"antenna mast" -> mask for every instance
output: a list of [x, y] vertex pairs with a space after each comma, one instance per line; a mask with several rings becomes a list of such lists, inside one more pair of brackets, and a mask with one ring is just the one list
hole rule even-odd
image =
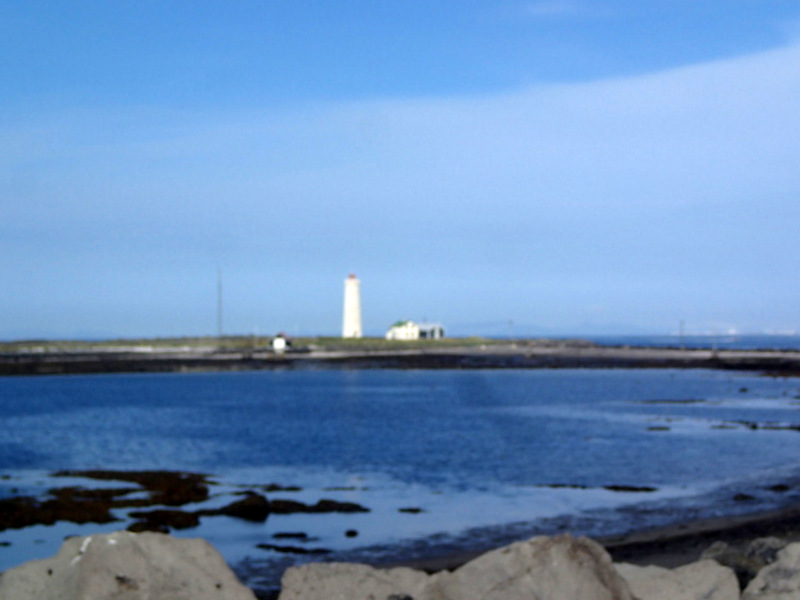
[[218, 337], [222, 339], [223, 325], [223, 306], [222, 301], [223, 297], [222, 290], [222, 279], [221, 268], [218, 267], [217, 298], [217, 321]]

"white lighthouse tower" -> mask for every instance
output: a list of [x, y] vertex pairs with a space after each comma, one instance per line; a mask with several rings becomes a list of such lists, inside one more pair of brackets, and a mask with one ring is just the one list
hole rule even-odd
[[362, 338], [361, 300], [360, 299], [360, 281], [354, 274], [350, 274], [344, 283], [344, 300], [343, 321], [342, 338]]

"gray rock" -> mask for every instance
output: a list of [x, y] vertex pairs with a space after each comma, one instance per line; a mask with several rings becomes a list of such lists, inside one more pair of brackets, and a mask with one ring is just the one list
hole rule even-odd
[[423, 572], [405, 568], [383, 570], [359, 564], [337, 563], [318, 563], [289, 568], [284, 574], [279, 600], [332, 600], [336, 599], [351, 600], [367, 599], [376, 600], [399, 600], [404, 597], [417, 598], [428, 580], [428, 575]]
[[736, 576], [732, 570], [712, 560], [701, 560], [701, 561], [673, 569], [651, 566], [644, 567], [623, 563], [616, 566], [617, 570], [627, 582], [633, 595], [640, 600], [740, 600], [740, 591]]
[[725, 542], [717, 541], [701, 554], [701, 559], [706, 559], [713, 560], [723, 566], [728, 567], [734, 571], [739, 582], [740, 588], [744, 589], [747, 585], [757, 574], [765, 564], [755, 556], [751, 556], [731, 546]]
[[778, 552], [788, 545], [787, 541], [773, 536], [771, 537], [758, 538], [750, 542], [745, 552], [748, 557], [758, 562], [762, 567], [775, 561], [777, 557]]
[[68, 539], [54, 558], [29, 562], [0, 575], [0, 600], [256, 600], [253, 592], [241, 584], [216, 550], [202, 539], [177, 539], [163, 534], [147, 533], [115, 532], [115, 533]]
[[800, 599], [800, 543], [794, 543], [787, 546], [778, 552], [776, 561], [763, 568], [748, 586], [742, 596], [742, 600], [795, 600]]
[[632, 600], [627, 584], [615, 570], [608, 554], [599, 544], [587, 538], [573, 538], [569, 533], [555, 537], [537, 537], [486, 553], [451, 573], [440, 573], [433, 576], [419, 600], [514, 600], [518, 599], [561, 600]]
[[747, 560], [746, 555], [742, 552], [723, 541], [716, 541], [701, 554], [701, 559], [708, 559], [717, 561], [719, 564], [732, 567], [732, 563], [736, 563]]
[[403, 568], [384, 571], [363, 565], [343, 564], [312, 564], [288, 569], [284, 575], [279, 600], [501, 600], [634, 600], [625, 582], [614, 568], [608, 555], [600, 545], [586, 538], [575, 539], [568, 534], [552, 538], [538, 537], [486, 553], [451, 573], [441, 572], [429, 577], [421, 572]]
[[740, 588], [745, 589], [749, 584], [764, 567], [774, 561], [779, 550], [786, 546], [787, 542], [775, 537], [767, 537], [751, 540], [744, 552], [721, 541], [716, 542], [702, 553], [701, 558], [714, 560], [720, 564], [733, 569], [739, 581]]

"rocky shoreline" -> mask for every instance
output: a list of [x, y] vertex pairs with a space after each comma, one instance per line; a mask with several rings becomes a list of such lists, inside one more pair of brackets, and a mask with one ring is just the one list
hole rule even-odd
[[[173, 471], [62, 471], [50, 474], [55, 482], [66, 479], [69, 484], [51, 488], [45, 497], [17, 496], [0, 500], [0, 531], [64, 522], [105, 524], [114, 523], [132, 533], [164, 533], [195, 528], [199, 521], [220, 516], [254, 522], [265, 522], [269, 516], [297, 513], [348, 513], [369, 512], [370, 507], [323, 498], [311, 503], [286, 498], [301, 488], [273, 483], [226, 491], [220, 495], [214, 490], [215, 482], [210, 475]], [[778, 510], [680, 523], [658, 528], [595, 539], [615, 562], [675, 569], [710, 557], [733, 569], [743, 590], [758, 571], [749, 557], [753, 540], [768, 537], [780, 539], [782, 544], [800, 542], [800, 506], [787, 499], [788, 505]], [[399, 567], [410, 568], [430, 574], [458, 569], [486, 552], [484, 548], [400, 562], [378, 562], [373, 565], [383, 570]], [[329, 552], [308, 544], [310, 540], [304, 532], [275, 533], [271, 542], [256, 545], [264, 550], [291, 555], [305, 554], [317, 561], [327, 561]], [[257, 561], [254, 566], [237, 568], [237, 574], [263, 598], [273, 598], [279, 593], [275, 585], [280, 574], [259, 573]], [[73, 484], [75, 479], [98, 482], [97, 488]], [[217, 503], [210, 507], [202, 503], [215, 495]], [[413, 508], [398, 506], [396, 510], [412, 512]], [[650, 488], [629, 488], [638, 492], [647, 492]], [[619, 486], [607, 486], [615, 492]]]
[[426, 571], [407, 567], [379, 569], [357, 564], [314, 564], [288, 569], [283, 578], [279, 600], [314, 600], [332, 597], [357, 599], [378, 598], [414, 598], [428, 600], [508, 600], [534, 598], [568, 600], [774, 600], [800, 597], [800, 544], [783, 538], [765, 537], [754, 538], [741, 550], [718, 540], [695, 559], [669, 568], [645, 561], [646, 566], [619, 560], [594, 540], [563, 534], [554, 537], [536, 537], [487, 552], [449, 570]]
[[513, 369], [572, 368], [698, 368], [765, 372], [773, 375], [792, 376], [800, 374], [800, 352], [767, 350], [726, 350], [607, 346], [578, 342], [530, 341], [526, 342], [458, 347], [453, 346], [405, 349], [354, 349], [348, 350], [302, 349], [278, 355], [266, 350], [231, 351], [197, 350], [136, 352], [123, 350], [107, 351], [71, 351], [7, 352], [0, 355], [0, 375], [36, 375], [110, 373], [264, 370], [273, 369]]
[[[355, 563], [314, 563], [289, 568], [282, 577], [280, 590], [255, 592], [242, 584], [211, 545], [200, 539], [177, 539], [161, 533], [118, 532], [66, 539], [56, 557], [25, 563], [0, 575], [0, 597], [18, 600], [146, 599], [202, 600], [206, 598], [304, 600], [347, 598], [351, 600], [510, 600], [532, 598], [571, 600], [774, 600], [800, 597], [800, 543], [796, 543], [796, 527], [791, 527], [790, 536], [750, 538], [737, 547], [719, 539], [697, 556], [693, 551], [678, 563], [663, 567], [658, 561], [665, 537], [677, 541], [665, 531], [655, 536], [661, 541], [639, 539], [634, 544], [639, 550], [621, 557], [617, 552], [621, 546], [565, 534], [552, 537], [539, 536], [492, 550], [448, 568], [422, 568], [418, 565], [374, 567]], [[796, 511], [777, 517], [779, 521], [796, 523]], [[731, 527], [717, 531], [717, 535], [732, 532]], [[756, 520], [764, 526], [764, 516]]]

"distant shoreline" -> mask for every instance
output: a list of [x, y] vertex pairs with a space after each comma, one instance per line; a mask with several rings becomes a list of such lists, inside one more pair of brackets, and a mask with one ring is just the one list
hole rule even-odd
[[563, 342], [539, 340], [457, 346], [451, 339], [451, 344], [404, 348], [400, 344], [390, 347], [368, 346], [300, 348], [279, 356], [266, 349], [232, 349], [220, 350], [213, 348], [144, 349], [131, 348], [53, 351], [49, 350], [0, 353], [0, 376], [73, 374], [244, 371], [287, 369], [546, 369], [569, 368], [695, 368], [762, 372], [778, 376], [800, 376], [800, 350], [723, 350], [650, 347], [605, 346], [584, 342]]

